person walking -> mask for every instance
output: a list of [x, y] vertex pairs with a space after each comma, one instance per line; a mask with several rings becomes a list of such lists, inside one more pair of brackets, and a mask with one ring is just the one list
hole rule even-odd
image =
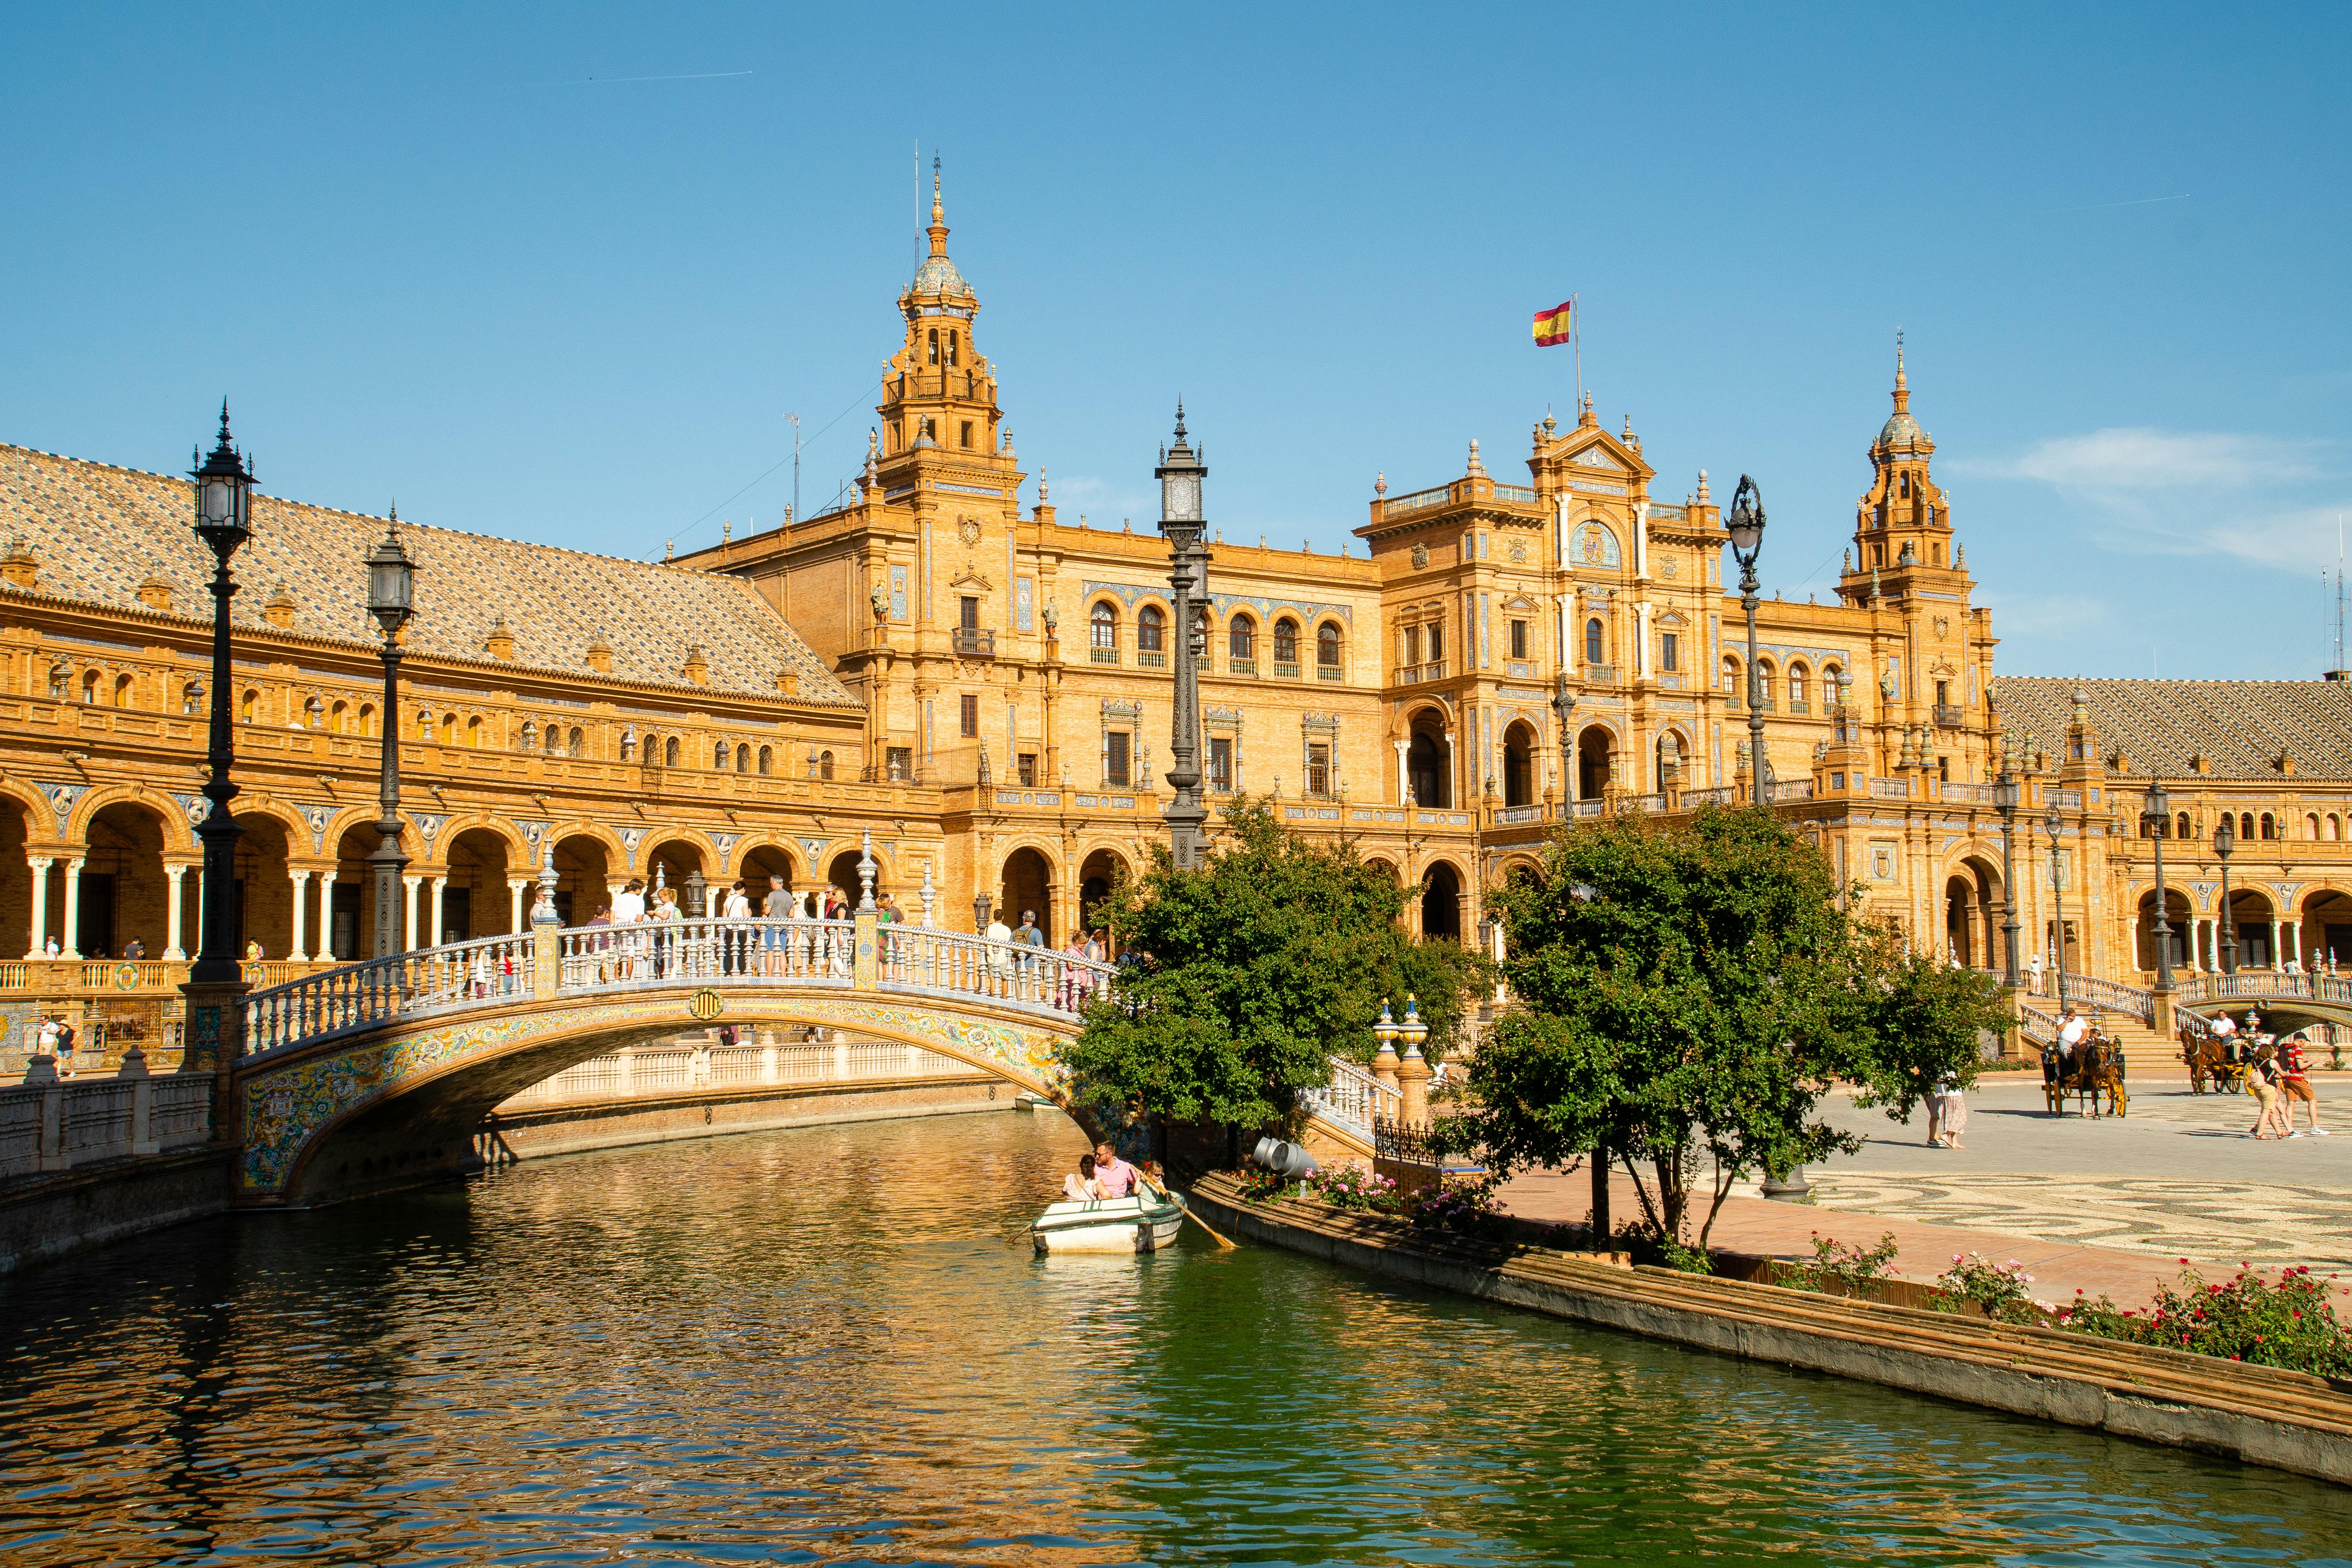
[[992, 916], [983, 933], [992, 945], [988, 952], [989, 979], [989, 994], [1010, 995], [1015, 957], [1012, 944], [1012, 930], [1002, 921], [1001, 914]]
[[2031, 994], [2039, 995], [2043, 994], [2043, 982], [2044, 967], [2042, 956], [2037, 950], [2031, 955], [2027, 966], [2028, 985]]
[[60, 1019], [57, 1024], [54, 1052], [59, 1079], [71, 1079], [74, 1075], [77, 1032], [69, 1020]]
[[2305, 1135], [2294, 1130], [2294, 1108], [2299, 1101], [2305, 1107], [2310, 1136], [2328, 1136], [2330, 1131], [2317, 1122], [2315, 1093], [2309, 1079], [2303, 1037], [2299, 1033], [2286, 1037], [2279, 1043], [2277, 1057], [2278, 1079], [2282, 1098], [2283, 1120], [2290, 1137], [2298, 1138]]
[[1940, 1140], [1944, 1147], [1956, 1151], [1965, 1149], [1959, 1138], [1969, 1118], [1963, 1089], [1957, 1074], [1948, 1071], [1937, 1079], [1931, 1091], [1931, 1099], [1937, 1102], [1940, 1113], [1941, 1130]]
[[[2259, 1051], [2248, 1065], [2244, 1080], [2247, 1092], [2254, 1096], [2259, 1103], [2258, 1119], [2248, 1132], [2255, 1139], [2284, 1138], [2287, 1131], [2283, 1107], [2283, 1097], [2277, 1086], [2276, 1066], [2269, 1050]], [[2274, 1126], [2278, 1131], [2265, 1131]]]

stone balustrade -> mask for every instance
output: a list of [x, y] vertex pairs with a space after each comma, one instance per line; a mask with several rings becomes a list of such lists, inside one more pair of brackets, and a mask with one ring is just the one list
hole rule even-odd
[[132, 1156], [167, 1153], [202, 1146], [212, 1140], [213, 1075], [190, 1073], [149, 1076], [143, 1057], [133, 1051], [116, 1076], [59, 1080], [48, 1058], [37, 1058], [23, 1084], [0, 1090], [0, 1180], [37, 1176]]

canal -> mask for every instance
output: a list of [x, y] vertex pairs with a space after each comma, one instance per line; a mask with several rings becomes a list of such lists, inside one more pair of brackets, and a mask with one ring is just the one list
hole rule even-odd
[[991, 1563], [2345, 1563], [2352, 1560], [2352, 1507], [2324, 1484], [1650, 1343], [1383, 1283], [1271, 1250], [1185, 1250], [1142, 1260], [1033, 1258], [1024, 1228], [1082, 1146], [1061, 1118], [994, 1115], [785, 1131], [538, 1162], [470, 1182], [320, 1212], [207, 1222], [0, 1281], [0, 1562], [31, 1564]]

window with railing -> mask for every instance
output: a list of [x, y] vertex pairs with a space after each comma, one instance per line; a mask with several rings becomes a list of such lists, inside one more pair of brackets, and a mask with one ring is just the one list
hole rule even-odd
[[1307, 792], [1310, 796], [1324, 797], [1330, 794], [1330, 749], [1328, 743], [1311, 742], [1307, 748], [1306, 773]]
[[1167, 660], [1165, 647], [1166, 616], [1156, 605], [1146, 605], [1139, 611], [1137, 622], [1137, 662], [1140, 667], [1165, 668]]
[[1097, 602], [1091, 610], [1089, 619], [1089, 654], [1091, 662], [1098, 664], [1115, 664], [1118, 662], [1118, 628], [1117, 609], [1108, 602]]
[[1341, 679], [1341, 644], [1339, 628], [1335, 623], [1325, 622], [1317, 630], [1317, 659], [1318, 679], [1328, 680]]
[[1228, 736], [1213, 736], [1208, 742], [1208, 786], [1214, 793], [1231, 793], [1233, 789], [1234, 764], [1234, 740]]

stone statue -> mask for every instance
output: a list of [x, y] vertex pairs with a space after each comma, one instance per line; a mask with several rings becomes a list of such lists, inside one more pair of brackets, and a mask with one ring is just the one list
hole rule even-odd
[[891, 595], [887, 586], [877, 581], [870, 592], [870, 602], [874, 616], [877, 625], [887, 620], [891, 607]]

